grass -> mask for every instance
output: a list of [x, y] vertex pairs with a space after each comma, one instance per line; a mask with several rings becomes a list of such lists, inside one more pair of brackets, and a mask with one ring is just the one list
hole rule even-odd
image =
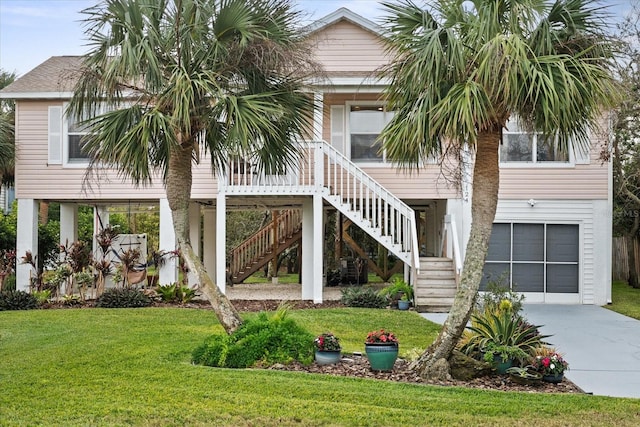
[[604, 307], [611, 310], [630, 317], [640, 320], [640, 289], [631, 288], [625, 281], [613, 281], [612, 286], [612, 304], [607, 305]]
[[[144, 426], [213, 425], [315, 426], [328, 425], [482, 425], [503, 426], [616, 425], [640, 425], [637, 400], [588, 396], [505, 393], [458, 388], [414, 385], [370, 380], [267, 370], [236, 370], [208, 368], [189, 364], [191, 350], [211, 334], [223, 332], [210, 311], [189, 309], [149, 308], [145, 309], [104, 309], [40, 310], [24, 312], [0, 312], [0, 425], [139, 425]], [[291, 314], [314, 333], [330, 330], [340, 335], [346, 350], [363, 349], [364, 333], [383, 326], [396, 332], [401, 340], [401, 349], [423, 346], [433, 338], [438, 328], [413, 313], [385, 310], [341, 309], [337, 310], [301, 310]]]

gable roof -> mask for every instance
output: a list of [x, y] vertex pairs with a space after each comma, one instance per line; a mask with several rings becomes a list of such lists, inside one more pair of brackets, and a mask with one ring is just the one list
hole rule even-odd
[[77, 73], [80, 68], [82, 57], [78, 56], [53, 56], [24, 75], [20, 77], [0, 91], [0, 98], [29, 98], [33, 99], [40, 98], [68, 98], [72, 91], [77, 78]]
[[371, 21], [357, 14], [346, 8], [343, 7], [319, 19], [305, 27], [305, 29], [309, 35], [310, 34], [320, 31], [325, 28], [338, 22], [344, 20], [348, 21], [362, 28], [379, 36], [382, 36], [383, 32], [382, 27]]

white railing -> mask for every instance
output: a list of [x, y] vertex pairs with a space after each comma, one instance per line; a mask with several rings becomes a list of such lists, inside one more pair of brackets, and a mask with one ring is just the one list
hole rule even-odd
[[280, 174], [266, 175], [249, 160], [237, 158], [232, 161], [225, 174], [221, 176], [220, 189], [228, 194], [245, 194], [249, 195], [272, 194], [313, 194], [321, 191], [324, 198], [401, 259], [412, 267], [419, 268], [419, 260], [415, 214], [413, 210], [338, 151], [324, 141], [301, 142], [297, 164], [290, 165]]
[[462, 271], [462, 259], [456, 225], [454, 215], [448, 213], [444, 218], [443, 230], [441, 244], [441, 249], [440, 251], [442, 255], [452, 259], [454, 261], [456, 277], [456, 283], [458, 283], [460, 275]]

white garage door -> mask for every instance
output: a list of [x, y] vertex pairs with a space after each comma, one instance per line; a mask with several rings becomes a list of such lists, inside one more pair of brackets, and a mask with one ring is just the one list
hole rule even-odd
[[579, 225], [573, 224], [495, 223], [493, 227], [487, 259], [485, 264], [481, 289], [484, 290], [489, 281], [498, 281], [501, 277], [514, 291], [532, 293], [565, 294], [577, 294], [579, 290]]

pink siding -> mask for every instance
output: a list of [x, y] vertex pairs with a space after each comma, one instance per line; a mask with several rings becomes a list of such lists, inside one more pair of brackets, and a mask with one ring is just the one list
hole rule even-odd
[[[165, 193], [160, 180], [154, 180], [154, 185], [144, 188], [134, 188], [130, 181], [122, 179], [112, 170], [101, 176], [98, 182], [92, 181], [91, 188], [83, 188], [85, 168], [65, 168], [61, 165], [48, 165], [48, 106], [53, 105], [63, 105], [59, 102], [33, 101], [21, 101], [17, 103], [16, 124], [17, 159], [16, 164], [16, 197], [23, 198], [62, 200], [88, 200], [92, 199], [123, 200], [135, 199], [144, 200], [152, 200], [164, 197]], [[194, 172], [193, 198], [211, 198], [217, 191], [217, 183], [211, 176], [207, 165], [201, 165]]]
[[343, 20], [327, 27], [312, 36], [311, 43], [315, 46], [317, 60], [323, 65], [325, 70], [329, 75], [337, 73], [356, 73], [371, 72], [388, 62], [383, 53], [383, 47], [379, 37], [373, 33], [362, 28], [350, 22]]
[[604, 143], [606, 147], [606, 138], [599, 134], [593, 135], [589, 164], [578, 164], [566, 167], [526, 167], [520, 168], [508, 167], [501, 167], [499, 199], [527, 199], [531, 198], [548, 199], [607, 199], [609, 194], [609, 182], [610, 176], [608, 163], [603, 163], [600, 159], [600, 152]]

